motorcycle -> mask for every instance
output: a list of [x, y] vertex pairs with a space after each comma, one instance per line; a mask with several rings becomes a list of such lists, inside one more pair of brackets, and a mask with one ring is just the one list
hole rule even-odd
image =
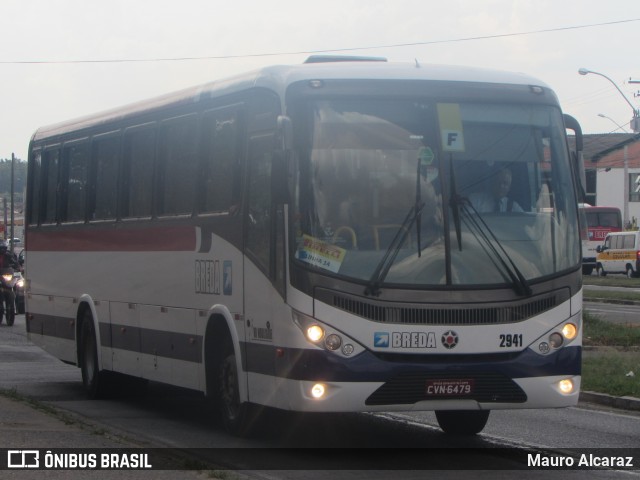
[[18, 271], [18, 275], [16, 276], [12, 268], [3, 268], [0, 272], [0, 323], [1, 323], [6, 312], [6, 321], [8, 326], [13, 326], [15, 319], [15, 291], [17, 283], [21, 276]]

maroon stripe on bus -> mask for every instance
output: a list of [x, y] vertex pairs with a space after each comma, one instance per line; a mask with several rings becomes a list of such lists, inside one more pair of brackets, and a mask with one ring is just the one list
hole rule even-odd
[[173, 251], [195, 251], [196, 245], [196, 228], [192, 226], [157, 226], [128, 228], [125, 226], [119, 225], [112, 228], [88, 228], [84, 226], [80, 228], [66, 227], [54, 230], [46, 227], [28, 231], [26, 247], [28, 251], [81, 252], [112, 252]]

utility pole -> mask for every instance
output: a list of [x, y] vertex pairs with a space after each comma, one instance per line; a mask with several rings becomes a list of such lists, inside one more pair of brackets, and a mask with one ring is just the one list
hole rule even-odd
[[10, 229], [10, 237], [9, 250], [12, 255], [13, 253], [13, 249], [14, 233], [15, 216], [14, 193], [14, 185], [15, 187], [14, 178], [15, 155], [16, 154], [12, 153], [11, 174], [11, 181], [10, 202], [11, 206], [10, 217], [11, 224]]
[[[632, 119], [631, 123], [631, 127], [634, 132], [640, 132], [640, 120], [637, 115]], [[628, 83], [631, 84], [640, 84], [640, 80], [633, 80], [630, 78]], [[640, 97], [640, 91], [639, 91], [635, 93], [634, 94], [634, 98]]]

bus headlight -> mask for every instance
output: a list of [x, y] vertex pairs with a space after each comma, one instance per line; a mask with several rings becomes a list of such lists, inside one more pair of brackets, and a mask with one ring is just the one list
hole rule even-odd
[[324, 336], [324, 330], [319, 325], [315, 324], [306, 329], [306, 333], [307, 337], [311, 342], [316, 343], [320, 341]]
[[568, 340], [573, 340], [577, 335], [578, 331], [577, 326], [572, 323], [567, 323], [563, 326], [562, 331], [562, 335]]
[[559, 348], [562, 346], [564, 338], [563, 337], [560, 333], [556, 332], [555, 332], [550, 335], [549, 336], [549, 343], [552, 348]]
[[330, 334], [332, 335], [328, 335], [325, 339], [325, 347], [329, 350], [333, 351], [339, 349], [342, 343], [342, 340], [340, 336], [336, 334]]
[[363, 346], [343, 333], [318, 321], [314, 318], [297, 311], [293, 310], [292, 315], [294, 323], [301, 329], [304, 334], [306, 340], [314, 345], [341, 357], [347, 358], [352, 357], [357, 355], [365, 350]]
[[531, 344], [529, 348], [541, 355], [546, 355], [551, 353], [558, 349], [568, 345], [580, 338], [581, 312], [571, 318], [567, 321], [560, 324], [556, 327], [539, 338]]

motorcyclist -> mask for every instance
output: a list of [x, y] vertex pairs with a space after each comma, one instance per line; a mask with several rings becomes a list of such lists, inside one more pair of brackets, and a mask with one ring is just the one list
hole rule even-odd
[[8, 251], [8, 245], [6, 241], [0, 241], [0, 269], [11, 268], [15, 270], [19, 270], [19, 264], [17, 260], [13, 254]]
[[[3, 283], [0, 289], [0, 323], [5, 315], [5, 303], [6, 305], [6, 319], [9, 326], [13, 325], [15, 316], [15, 293], [12, 287], [6, 287]], [[0, 272], [5, 273], [5, 269], [13, 269], [8, 271], [19, 270], [19, 265], [15, 256], [8, 251], [8, 244], [3, 240], [0, 244]]]

